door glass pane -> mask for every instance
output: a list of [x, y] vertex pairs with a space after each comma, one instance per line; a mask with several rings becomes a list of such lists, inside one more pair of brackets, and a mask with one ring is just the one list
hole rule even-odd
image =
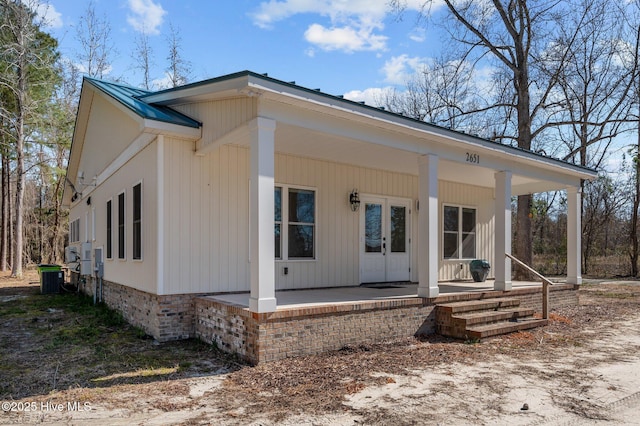
[[380, 253], [382, 250], [382, 206], [379, 204], [367, 204], [365, 206], [365, 252], [370, 253]]
[[391, 240], [391, 252], [398, 253], [402, 253], [406, 252], [406, 207], [396, 206], [391, 206], [390, 212], [391, 212], [390, 222]]
[[458, 207], [444, 206], [444, 231], [458, 232], [459, 228], [458, 227]]

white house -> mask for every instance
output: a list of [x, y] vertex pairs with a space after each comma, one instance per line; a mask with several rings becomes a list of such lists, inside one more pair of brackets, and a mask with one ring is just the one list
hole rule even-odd
[[[277, 312], [276, 290], [355, 286], [371, 282], [418, 282], [417, 297], [433, 299], [439, 295], [439, 282], [470, 278], [468, 263], [475, 258], [490, 261], [496, 290], [511, 291], [511, 261], [504, 256], [511, 251], [511, 196], [554, 190], [568, 191], [568, 283], [581, 283], [580, 242], [580, 181], [595, 177], [594, 171], [548, 157], [432, 125], [380, 109], [248, 71], [242, 72], [162, 91], [150, 92], [109, 82], [84, 78], [69, 162], [64, 201], [70, 208], [70, 243], [89, 266], [101, 255], [104, 267], [103, 280], [84, 279], [80, 273], [76, 277], [89, 293], [99, 290], [105, 302], [123, 311], [126, 317], [161, 340], [192, 336], [196, 319], [194, 299], [203, 295], [247, 292], [247, 313], [266, 314]], [[78, 271], [95, 277], [92, 265]]]

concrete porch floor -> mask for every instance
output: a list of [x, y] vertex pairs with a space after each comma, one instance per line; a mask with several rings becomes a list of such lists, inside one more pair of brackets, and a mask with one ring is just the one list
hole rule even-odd
[[[368, 284], [355, 287], [345, 287], [318, 289], [276, 291], [277, 309], [282, 310], [296, 308], [320, 306], [330, 304], [352, 304], [356, 302], [378, 301], [385, 300], [412, 298], [417, 298], [417, 283], [382, 283], [378, 284]], [[444, 282], [439, 284], [440, 296], [461, 293], [469, 293], [493, 291], [494, 280], [477, 283], [472, 281], [458, 282]], [[222, 302], [247, 307], [249, 306], [249, 293], [216, 295], [207, 297]], [[541, 282], [534, 282], [512, 281], [512, 290], [530, 287], [541, 287]]]

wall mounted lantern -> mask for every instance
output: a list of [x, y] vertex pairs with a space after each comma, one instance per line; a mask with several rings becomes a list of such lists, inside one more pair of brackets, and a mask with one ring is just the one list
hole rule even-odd
[[355, 212], [359, 210], [360, 204], [359, 194], [357, 190], [358, 189], [353, 189], [350, 194], [349, 196], [349, 200], [350, 206], [352, 211]]

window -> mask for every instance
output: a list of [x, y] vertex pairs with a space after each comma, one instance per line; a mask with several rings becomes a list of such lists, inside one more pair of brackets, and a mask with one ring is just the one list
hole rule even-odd
[[133, 221], [132, 225], [133, 239], [133, 249], [132, 258], [138, 260], [142, 258], [141, 253], [142, 248], [142, 244], [141, 237], [142, 239], [141, 208], [141, 195], [141, 182], [133, 187]]
[[80, 240], [80, 218], [76, 219], [70, 223], [69, 238], [69, 242], [72, 243], [79, 242]]
[[125, 259], [125, 192], [118, 194], [118, 259]]
[[470, 259], [476, 257], [476, 209], [456, 206], [444, 206], [443, 219], [443, 255], [444, 259]]
[[113, 241], [112, 243], [113, 235], [112, 228], [113, 220], [112, 216], [113, 212], [112, 207], [112, 199], [107, 202], [107, 210], [106, 214], [107, 220], [106, 219], [107, 225], [107, 230], [106, 228], [107, 233], [106, 238], [106, 256], [108, 259], [112, 259], [112, 251]]
[[96, 216], [95, 207], [92, 207], [91, 212], [91, 240], [94, 241], [96, 240]]
[[276, 187], [274, 192], [275, 216], [275, 259], [282, 259], [282, 244], [281, 240], [282, 228], [282, 188]]
[[[275, 187], [275, 258], [280, 259], [315, 259], [315, 191], [311, 190], [294, 188]], [[286, 240], [286, 247], [282, 246]]]

